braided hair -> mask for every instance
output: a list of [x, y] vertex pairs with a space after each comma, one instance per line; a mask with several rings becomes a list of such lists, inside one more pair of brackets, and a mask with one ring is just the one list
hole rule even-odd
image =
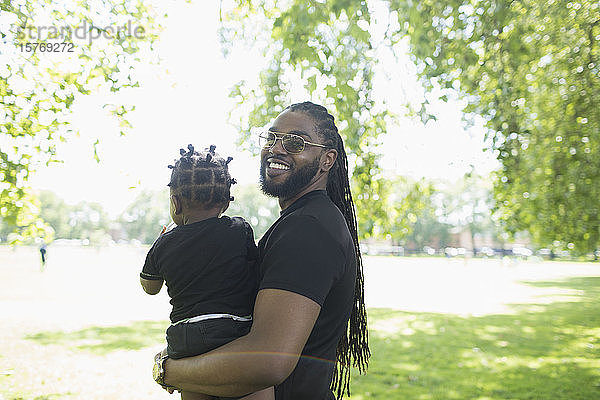
[[360, 373], [365, 372], [368, 366], [368, 360], [371, 354], [368, 344], [367, 317], [364, 299], [364, 278], [361, 253], [358, 238], [358, 233], [355, 209], [350, 188], [348, 173], [348, 162], [342, 139], [334, 122], [334, 118], [325, 107], [309, 102], [305, 102], [289, 105], [286, 109], [293, 112], [302, 112], [313, 118], [317, 132], [323, 139], [326, 146], [337, 151], [337, 159], [329, 174], [327, 185], [327, 194], [344, 216], [353, 240], [357, 264], [357, 272], [353, 307], [348, 326], [337, 344], [335, 372], [330, 388], [337, 393], [337, 397], [341, 398], [345, 393], [350, 394], [350, 366], [358, 367]]
[[237, 182], [229, 174], [228, 165], [233, 158], [228, 156], [226, 160], [214, 152], [216, 147], [212, 145], [203, 152], [196, 152], [190, 143], [187, 151], [180, 148], [180, 158], [172, 165], [167, 166], [172, 170], [169, 186], [173, 195], [177, 195], [189, 206], [200, 206], [207, 208], [224, 204], [228, 201], [234, 201], [230, 193], [230, 187]]

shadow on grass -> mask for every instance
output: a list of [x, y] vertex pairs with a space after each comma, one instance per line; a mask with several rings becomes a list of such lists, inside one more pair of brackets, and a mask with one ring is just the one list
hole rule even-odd
[[515, 305], [515, 315], [493, 315], [478, 317], [462, 317], [444, 314], [403, 312], [386, 309], [369, 309], [371, 331], [370, 336], [372, 356], [367, 376], [354, 376], [351, 399], [430, 399], [434, 400], [459, 399], [497, 400], [518, 399], [587, 400], [600, 399], [600, 277], [587, 277], [549, 282], [525, 282], [533, 286], [576, 290], [578, 294], [568, 296], [568, 302], [557, 302], [549, 304]]
[[88, 351], [98, 354], [104, 354], [118, 350], [135, 350], [159, 344], [165, 341], [165, 330], [168, 326], [168, 321], [139, 321], [124, 326], [102, 327], [91, 327], [76, 331], [70, 332], [54, 331], [42, 332], [26, 336], [26, 339], [34, 341], [43, 345], [57, 344], [76, 349]]
[[[411, 313], [386, 309], [369, 309], [371, 350], [373, 354], [367, 376], [354, 376], [351, 400], [372, 399], [399, 399], [440, 400], [454, 399], [501, 400], [600, 400], [600, 277], [586, 277], [547, 282], [525, 282], [531, 286], [567, 289], [575, 292], [563, 298], [565, 302], [514, 305], [515, 314], [468, 317], [431, 313]], [[56, 344], [102, 354], [121, 349], [136, 350], [164, 341], [164, 331], [168, 325], [167, 321], [144, 321], [116, 327], [93, 327], [73, 332], [43, 332], [26, 337], [42, 344]]]

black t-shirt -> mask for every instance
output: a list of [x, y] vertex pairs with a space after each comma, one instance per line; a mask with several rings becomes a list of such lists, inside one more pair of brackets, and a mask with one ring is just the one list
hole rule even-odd
[[346, 328], [352, 309], [356, 276], [356, 260], [353, 240], [343, 215], [323, 190], [308, 193], [281, 212], [281, 216], [259, 241], [259, 289], [280, 289], [297, 293], [313, 300], [321, 306], [321, 310], [295, 369], [285, 381], [276, 387], [276, 400], [335, 399], [329, 388], [333, 375], [337, 344]]
[[166, 283], [173, 308], [170, 318], [172, 322], [204, 314], [225, 313], [241, 316], [251, 315], [256, 294], [256, 275], [255, 264], [257, 256], [257, 250], [251, 226], [242, 218], [222, 216], [208, 219], [187, 225], [181, 225], [159, 237], [149, 251], [140, 276], [146, 279], [164, 279]]

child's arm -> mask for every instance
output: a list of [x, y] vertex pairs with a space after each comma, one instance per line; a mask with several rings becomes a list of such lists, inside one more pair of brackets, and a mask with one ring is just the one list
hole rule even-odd
[[151, 295], [154, 295], [160, 292], [164, 282], [161, 278], [160, 280], [156, 279], [146, 279], [142, 277], [140, 277], [140, 281], [141, 285], [145, 292]]
[[153, 257], [151, 255], [158, 239], [166, 232], [168, 228], [172, 228], [175, 224], [170, 224], [169, 227], [163, 225], [162, 229], [158, 237], [153, 244], [151, 250], [148, 252], [144, 266], [140, 275], [140, 283], [142, 287], [147, 294], [154, 295], [160, 292], [164, 281], [162, 277], [160, 276]]

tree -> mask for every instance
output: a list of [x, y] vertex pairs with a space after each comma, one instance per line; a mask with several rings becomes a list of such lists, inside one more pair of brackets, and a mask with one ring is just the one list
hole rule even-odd
[[[135, 239], [147, 244], [152, 243], [158, 235], [162, 225], [168, 225], [171, 221], [169, 213], [169, 190], [159, 191], [142, 191], [126, 209], [124, 213], [118, 218], [118, 222], [129, 239]], [[237, 185], [232, 187], [232, 193], [235, 199], [224, 214], [231, 216], [241, 216], [247, 220], [253, 228], [255, 237], [257, 240], [279, 216], [279, 207], [277, 201], [264, 195], [256, 185]]]
[[427, 207], [418, 215], [411, 232], [407, 237], [406, 240], [407, 245], [413, 247], [417, 250], [421, 250], [426, 246], [431, 246], [432, 248], [441, 249], [446, 247], [450, 242], [451, 235], [450, 233], [451, 225], [445, 222], [441, 222], [433, 207]]
[[169, 190], [160, 190], [158, 191], [142, 191], [119, 218], [119, 221], [129, 239], [134, 239], [147, 244], [153, 243], [159, 234], [162, 226], [167, 225], [171, 222], [169, 211]]
[[[39, 165], [58, 160], [55, 150], [57, 142], [64, 141], [71, 133], [68, 118], [69, 111], [77, 97], [99, 90], [116, 92], [124, 88], [137, 86], [134, 70], [137, 63], [147, 54], [158, 32], [158, 26], [152, 9], [142, 3], [129, 0], [103, 0], [92, 4], [87, 2], [58, 2], [47, 0], [31, 2], [9, 0], [0, 3], [1, 17], [2, 62], [0, 66], [0, 94], [2, 105], [0, 129], [0, 218], [4, 226], [25, 235], [33, 236], [43, 234], [44, 227], [37, 217], [36, 199], [27, 184], [30, 173]], [[107, 104], [106, 109], [119, 120], [124, 133], [129, 124], [124, 117], [133, 108], [122, 104]]]
[[449, 185], [444, 183], [442, 188], [439, 184], [440, 204], [439, 212], [441, 222], [468, 232], [470, 236], [473, 253], [477, 252], [475, 239], [477, 235], [484, 235], [490, 237], [496, 244], [501, 242], [499, 225], [496, 220], [493, 212], [494, 204], [491, 180], [486, 176], [480, 176], [472, 172], [464, 175], [460, 180]]
[[76, 239], [87, 240], [92, 244], [98, 245], [105, 244], [109, 240], [110, 220], [106, 212], [100, 204], [92, 202], [80, 202], [74, 205], [70, 205], [51, 191], [41, 191], [38, 196], [40, 205], [39, 216], [43, 222], [49, 226], [48, 230], [51, 234], [44, 236], [45, 242], [50, 242], [54, 239]]
[[[0, 242], [7, 242], [12, 245], [19, 244], [37, 238], [44, 238], [47, 240], [51, 240], [53, 236], [53, 230], [38, 216], [40, 209], [40, 202], [33, 194], [27, 191], [23, 191], [20, 195], [19, 200], [15, 200], [15, 205], [20, 211], [18, 216], [11, 222], [10, 218], [6, 219], [0, 216]], [[15, 230], [15, 222], [19, 228]], [[0, 199], [0, 204], [5, 199]], [[14, 197], [8, 199], [10, 202]]]
[[259, 239], [279, 216], [279, 206], [276, 199], [268, 197], [261, 192], [257, 185], [241, 185], [232, 187], [232, 192], [235, 199], [231, 202], [226, 214], [232, 216], [241, 216], [245, 218], [253, 228], [255, 239]]
[[71, 227], [70, 237], [77, 239], [86, 239], [93, 244], [103, 244], [110, 239], [108, 234], [109, 228], [109, 220], [108, 216], [100, 204], [93, 202], [80, 202], [69, 209], [69, 224]]
[[387, 215], [382, 217], [383, 225], [376, 227], [376, 231], [380, 231], [382, 235], [384, 234], [396, 243], [405, 243], [408, 238], [412, 235], [419, 222], [433, 206], [432, 199], [435, 192], [434, 186], [423, 180], [416, 182], [406, 178], [399, 176], [388, 180], [386, 190], [391, 191], [386, 197], [388, 203], [383, 208], [387, 210]]
[[335, 115], [337, 125], [346, 145], [352, 175], [351, 182], [356, 206], [360, 238], [390, 238], [398, 243], [408, 236], [433, 189], [425, 183], [411, 182], [400, 177], [385, 177], [379, 165], [381, 136], [404, 110], [390, 110], [375, 101], [373, 79], [378, 62], [376, 48], [380, 45], [369, 29], [372, 22], [371, 9], [366, 1], [353, 2], [342, 0], [328, 2], [298, 1], [284, 3], [264, 1], [245, 2], [237, 1], [232, 9], [227, 10], [222, 29], [223, 44], [227, 51], [229, 42], [247, 40], [253, 44], [263, 41], [265, 59], [271, 60], [262, 72], [257, 86], [242, 81], [232, 89], [231, 96], [238, 102], [230, 118], [243, 134], [241, 142], [246, 144], [253, 127], [262, 127], [282, 110], [282, 104], [289, 104], [294, 96], [298, 96], [298, 82], [303, 86], [302, 96], [323, 104]]
[[[377, 149], [378, 137], [393, 120], [394, 111], [374, 102], [372, 80], [378, 61], [375, 55], [378, 48], [395, 46], [409, 38], [411, 53], [428, 94], [418, 114], [426, 121], [429, 117], [428, 101], [436, 97], [446, 100], [458, 94], [467, 101], [466, 116], [480, 115], [486, 119], [493, 150], [502, 164], [495, 183], [495, 199], [506, 229], [512, 233], [527, 229], [537, 244], [559, 243], [584, 253], [595, 249], [600, 241], [600, 161], [598, 144], [600, 140], [600, 21], [600, 8], [595, 1], [564, 2], [533, 0], [497, 1], [482, 0], [470, 1], [455, 0], [448, 2], [395, 0], [370, 2], [339, 0], [324, 2], [298, 0], [285, 2], [268, 1], [236, 2], [225, 14], [222, 33], [224, 43], [236, 40], [267, 41], [264, 52], [270, 62], [262, 72], [258, 87], [242, 81], [231, 93], [239, 104], [238, 111], [243, 114], [250, 107], [249, 118], [232, 112], [232, 119], [244, 132], [264, 124], [281, 110], [280, 105], [290, 102], [291, 89], [300, 81], [304, 84], [305, 96], [328, 106], [335, 114], [348, 148], [356, 155], [353, 182], [359, 193], [357, 203], [360, 221], [371, 219], [378, 221], [387, 214], [378, 192], [385, 184], [380, 178]], [[373, 9], [386, 14], [379, 23], [387, 26], [383, 35], [374, 35]], [[363, 233], [372, 234], [367, 225]]]
[[38, 197], [40, 202], [40, 211], [39, 216], [44, 221], [52, 228], [54, 238], [63, 238], [68, 239], [72, 238], [70, 220], [71, 207], [68, 206], [63, 199], [59, 198], [54, 192], [48, 191], [41, 191]]
[[410, 36], [412, 53], [421, 70], [424, 86], [445, 96], [456, 90], [469, 101], [465, 111], [485, 117], [495, 153], [502, 164], [494, 186], [496, 203], [504, 224], [510, 233], [527, 230], [538, 245], [566, 246], [580, 253], [594, 251], [600, 244], [600, 111], [600, 7], [596, 1], [561, 2], [534, 0], [504, 1], [420, 1], [392, 0], [389, 8], [396, 10], [402, 28], [390, 36], [392, 41], [400, 40], [405, 34]]
[[347, 148], [351, 150], [352, 183], [356, 193], [355, 200], [360, 231], [363, 237], [375, 236], [374, 226], [383, 226], [388, 212], [385, 208], [386, 183], [379, 166], [378, 138], [386, 129], [386, 119], [391, 114], [381, 108], [377, 108], [372, 97], [373, 87], [372, 80], [375, 61], [369, 34], [364, 27], [369, 25], [370, 16], [366, 1], [344, 1], [322, 2], [296, 0], [283, 9], [278, 2], [260, 1], [250, 2], [235, 1], [233, 7], [224, 11], [222, 34], [225, 51], [232, 41], [262, 42], [265, 59], [271, 60], [259, 77], [259, 84], [255, 86], [247, 82], [241, 82], [230, 92], [237, 104], [230, 118], [243, 134], [240, 141], [247, 143], [252, 128], [263, 126], [282, 111], [282, 105], [291, 103], [291, 90], [293, 82], [301, 82], [305, 91], [305, 97], [324, 104], [336, 117], [336, 122]]

